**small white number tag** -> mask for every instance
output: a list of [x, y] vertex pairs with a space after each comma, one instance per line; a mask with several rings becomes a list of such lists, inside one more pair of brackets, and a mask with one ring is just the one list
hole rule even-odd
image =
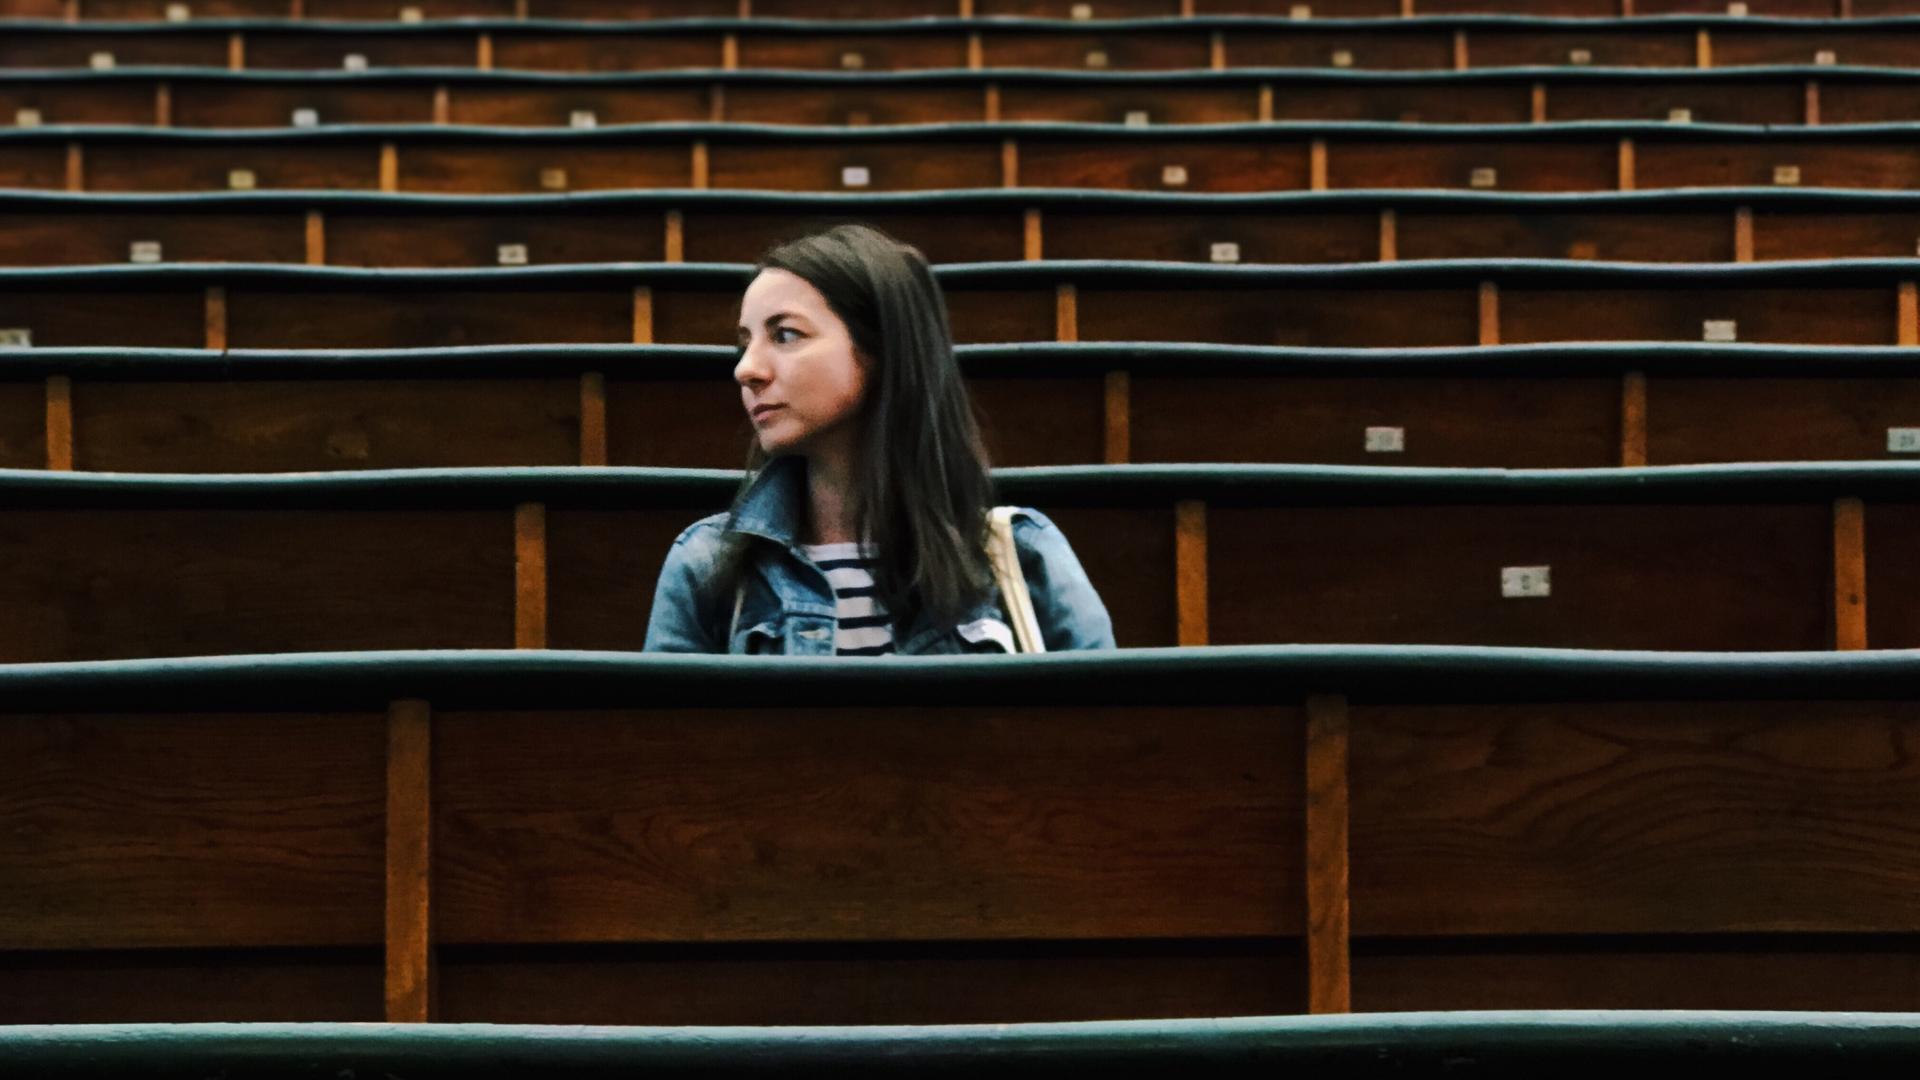
[[424, 10], [418, 6], [405, 6], [400, 9], [399, 16], [400, 21], [404, 23], [419, 23], [424, 21]]
[[1669, 109], [1668, 120], [1675, 123], [1692, 123], [1693, 116], [1690, 108], [1681, 107]]
[[497, 260], [499, 265], [506, 266], [523, 266], [529, 264], [528, 247], [522, 243], [499, 244], [497, 251]]
[[130, 246], [129, 262], [143, 264], [155, 264], [163, 261], [163, 251], [161, 242], [152, 240], [133, 241]]
[[1171, 164], [1163, 167], [1161, 178], [1164, 186], [1184, 186], [1188, 180], [1188, 173], [1185, 165]]
[[39, 127], [43, 121], [43, 114], [39, 109], [22, 107], [16, 111], [15, 124], [20, 127]]
[[1774, 168], [1773, 175], [1773, 180], [1776, 185], [1788, 186], [1799, 185], [1801, 181], [1801, 170], [1799, 165], [1779, 165]]
[[1090, 50], [1085, 54], [1084, 61], [1086, 68], [1104, 69], [1108, 66], [1109, 58], [1107, 53], [1103, 50]]
[[292, 111], [292, 123], [294, 127], [308, 128], [317, 127], [319, 123], [319, 116], [316, 108], [299, 108]]
[[1815, 59], [1815, 65], [1829, 66], [1837, 64], [1837, 51], [1829, 49], [1816, 50]]
[[546, 190], [565, 190], [568, 186], [568, 175], [566, 170], [562, 168], [545, 168], [540, 171], [539, 178], [540, 186]]
[[251, 190], [257, 188], [257, 176], [251, 169], [232, 169], [228, 175], [229, 188], [235, 190]]
[[589, 129], [597, 127], [597, 113], [592, 110], [571, 110], [569, 121], [571, 127], [577, 129]]
[[1074, 3], [1070, 10], [1070, 17], [1075, 20], [1090, 20], [1093, 16], [1093, 9], [1091, 3]]
[[1470, 176], [1470, 187], [1477, 188], [1492, 188], [1497, 186], [1497, 170], [1492, 167], [1477, 167], [1472, 170]]
[[841, 68], [849, 70], [864, 69], [864, 55], [858, 52], [844, 52], [841, 57]]
[[1395, 453], [1404, 452], [1405, 428], [1396, 426], [1370, 426], [1365, 428], [1364, 437], [1364, 450], [1370, 453]]
[[847, 166], [842, 168], [841, 179], [844, 187], [868, 187], [871, 179], [869, 168], [865, 166]]
[[1920, 453], [1920, 428], [1912, 427], [1889, 427], [1887, 434], [1887, 451], [1894, 453]]
[[1339, 68], [1350, 68], [1354, 62], [1354, 56], [1351, 50], [1345, 49], [1334, 50], [1331, 56], [1332, 66]]
[[1569, 51], [1569, 63], [1576, 65], [1587, 65], [1592, 63], [1593, 55], [1590, 49], [1584, 48], [1574, 48]]
[[1737, 342], [1737, 322], [1733, 320], [1703, 320], [1703, 342]]
[[1501, 594], [1503, 598], [1529, 598], [1546, 597], [1550, 595], [1550, 566], [1514, 566], [1501, 568]]
[[32, 331], [28, 328], [0, 328], [0, 348], [32, 348]]
[[346, 71], [366, 71], [369, 67], [368, 58], [363, 54], [354, 53], [345, 55], [343, 59], [343, 66]]
[[1145, 127], [1150, 126], [1150, 113], [1145, 110], [1130, 110], [1125, 113], [1124, 122], [1126, 127]]
[[106, 70], [113, 69], [116, 65], [114, 53], [101, 51], [92, 53], [89, 59], [90, 67], [94, 70]]
[[1742, 0], [1731, 0], [1728, 5], [1728, 14], [1731, 16], [1744, 16], [1748, 15], [1748, 4]]
[[170, 22], [185, 22], [191, 20], [191, 10], [189, 5], [184, 3], [169, 3], [165, 10], [166, 20]]
[[1215, 242], [1210, 245], [1209, 253], [1211, 262], [1218, 263], [1238, 263], [1241, 258], [1240, 245], [1236, 242], [1229, 241], [1225, 242]]
[[1310, 5], [1304, 4], [1293, 4], [1289, 10], [1289, 18], [1297, 20], [1311, 19], [1312, 15], [1312, 9]]

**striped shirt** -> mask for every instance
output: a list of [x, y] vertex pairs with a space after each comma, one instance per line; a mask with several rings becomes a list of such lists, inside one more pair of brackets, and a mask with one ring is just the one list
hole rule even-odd
[[835, 655], [872, 656], [890, 654], [895, 651], [891, 617], [880, 604], [872, 572], [876, 549], [871, 545], [844, 542], [818, 545], [802, 545], [802, 550], [825, 574], [835, 593], [836, 610]]

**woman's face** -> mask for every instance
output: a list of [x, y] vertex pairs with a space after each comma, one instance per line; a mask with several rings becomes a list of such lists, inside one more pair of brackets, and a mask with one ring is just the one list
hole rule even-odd
[[755, 276], [742, 300], [737, 340], [744, 351], [734, 371], [744, 406], [766, 454], [804, 453], [825, 434], [842, 431], [858, 413], [864, 397], [867, 372], [857, 358], [849, 332], [814, 285], [787, 270], [767, 269]]

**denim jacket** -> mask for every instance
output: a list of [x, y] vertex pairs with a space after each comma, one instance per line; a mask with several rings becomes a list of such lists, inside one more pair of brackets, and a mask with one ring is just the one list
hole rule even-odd
[[[730, 527], [772, 542], [753, 545], [736, 630], [727, 641], [735, 597], [706, 597], [703, 588], [730, 520], [727, 511], [699, 519], [679, 534], [666, 556], [656, 587], [644, 651], [835, 655], [836, 603], [827, 575], [804, 554], [796, 534], [806, 501], [806, 458], [785, 454], [767, 463], [752, 482]], [[1015, 545], [1047, 651], [1115, 648], [1110, 616], [1061, 530], [1040, 511], [1022, 507], [1012, 517]], [[955, 624], [934, 625], [921, 613], [910, 626], [895, 625], [895, 650], [898, 655], [1016, 651], [1010, 622], [997, 589]]]

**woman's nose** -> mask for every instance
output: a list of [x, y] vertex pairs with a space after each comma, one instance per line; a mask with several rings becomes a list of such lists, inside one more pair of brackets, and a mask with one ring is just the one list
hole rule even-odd
[[750, 386], [765, 383], [770, 376], [766, 366], [759, 356], [757, 348], [751, 345], [744, 347], [734, 370], [734, 376], [737, 382], [744, 386]]

